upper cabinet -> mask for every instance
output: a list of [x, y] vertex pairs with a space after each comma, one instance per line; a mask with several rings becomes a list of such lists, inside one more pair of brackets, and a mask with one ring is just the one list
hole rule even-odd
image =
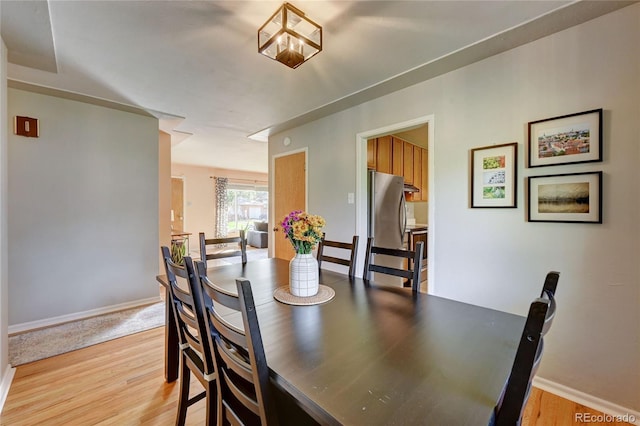
[[404, 162], [403, 171], [402, 175], [404, 176], [405, 183], [415, 185], [414, 172], [414, 154], [415, 150], [419, 150], [420, 148], [408, 142], [403, 141], [403, 152]]
[[376, 170], [377, 158], [377, 140], [378, 139], [374, 138], [367, 141], [367, 168], [371, 170]]
[[421, 180], [419, 185], [420, 189], [420, 201], [428, 201], [428, 150], [424, 148], [420, 148], [421, 156], [421, 168], [420, 166], [421, 174]]
[[427, 150], [419, 146], [415, 145], [396, 137], [388, 136], [369, 139], [367, 142], [367, 168], [380, 172], [398, 175], [404, 177], [405, 183], [413, 185], [419, 188], [420, 192], [407, 193], [407, 201], [428, 201], [427, 184]]
[[404, 170], [403, 141], [399, 139], [392, 137], [392, 172], [391, 174], [399, 176], [403, 176]]
[[428, 162], [428, 152], [425, 148], [414, 146], [413, 157], [413, 185], [417, 186], [421, 191], [408, 194], [407, 199], [409, 201], [428, 201], [428, 172], [427, 168]]
[[379, 171], [379, 172], [392, 174], [393, 170], [392, 153], [392, 140], [391, 136], [386, 136], [377, 138], [376, 157], [376, 165], [375, 170]]
[[367, 140], [367, 169], [371, 170], [375, 170], [377, 161], [376, 161], [378, 153], [378, 139], [375, 138]]

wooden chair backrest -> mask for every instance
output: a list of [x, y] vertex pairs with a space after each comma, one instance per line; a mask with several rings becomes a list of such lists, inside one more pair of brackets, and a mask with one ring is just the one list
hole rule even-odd
[[[352, 278], [355, 274], [356, 258], [359, 239], [358, 235], [354, 235], [351, 243], [347, 243], [335, 241], [325, 240], [324, 236], [318, 245], [317, 258], [319, 269], [321, 266], [323, 261], [329, 262], [346, 266], [348, 267], [348, 275]], [[324, 249], [328, 247], [345, 250], [349, 250], [349, 259], [337, 257], [325, 254]]]
[[[409, 250], [397, 249], [374, 246], [374, 241], [373, 237], [368, 237], [363, 278], [370, 281], [371, 272], [375, 272], [405, 278], [410, 282], [413, 292], [419, 292], [421, 277], [421, 264], [424, 247], [424, 242], [417, 242], [415, 246], [415, 250]], [[379, 255], [394, 256], [407, 259], [407, 269], [396, 268], [374, 264], [374, 255]]]
[[[199, 233], [200, 256], [206, 267], [206, 261], [212, 259], [219, 259], [240, 256], [244, 265], [247, 261], [245, 231], [240, 229], [238, 237], [212, 238], [207, 239], [204, 233]], [[212, 253], [207, 253], [207, 247], [210, 246], [219, 248], [228, 244], [233, 244], [235, 243], [239, 244], [239, 249], [233, 250], [225, 250]]]
[[[199, 358], [203, 359], [203, 374], [213, 374], [215, 370], [213, 356], [208, 343], [208, 331], [202, 309], [202, 296], [191, 257], [185, 256], [182, 264], [177, 264], [172, 261], [169, 247], [163, 246], [162, 251], [168, 283], [167, 303], [172, 303], [174, 319], [178, 332], [181, 350], [185, 350], [189, 348], [197, 353]], [[182, 278], [182, 285], [178, 282], [178, 278]]]
[[[221, 398], [218, 408], [224, 417], [234, 424], [231, 419], [238, 418], [244, 424], [276, 425], [278, 421], [276, 414], [273, 396], [270, 390], [269, 374], [259, 325], [250, 282], [245, 278], [236, 279], [237, 295], [210, 282], [206, 275], [206, 267], [203, 262], [196, 262], [197, 271], [205, 299], [205, 312], [210, 330], [210, 342], [215, 353], [215, 359], [220, 385], [219, 390]], [[222, 306], [242, 313], [243, 330], [228, 322], [219, 314], [217, 306]]]
[[539, 367], [544, 349], [544, 337], [549, 330], [555, 317], [556, 306], [555, 294], [559, 277], [559, 272], [549, 272], [546, 277], [541, 296], [531, 303], [528, 315], [515, 357], [511, 372], [498, 404], [495, 409], [493, 425], [498, 426], [516, 425], [520, 424], [522, 414], [529, 396], [532, 381]]

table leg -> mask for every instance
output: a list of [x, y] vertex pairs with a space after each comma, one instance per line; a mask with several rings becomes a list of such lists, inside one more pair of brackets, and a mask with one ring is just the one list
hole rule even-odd
[[165, 380], [169, 383], [176, 381], [178, 377], [179, 365], [179, 350], [178, 333], [173, 314], [173, 305], [170, 300], [167, 300], [165, 304]]

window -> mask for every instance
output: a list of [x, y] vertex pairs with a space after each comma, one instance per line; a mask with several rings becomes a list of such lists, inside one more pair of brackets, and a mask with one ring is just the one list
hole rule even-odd
[[237, 235], [240, 230], [246, 230], [251, 228], [254, 221], [268, 221], [268, 192], [266, 187], [260, 187], [236, 185], [229, 185], [227, 192], [228, 214], [227, 228], [229, 235]]

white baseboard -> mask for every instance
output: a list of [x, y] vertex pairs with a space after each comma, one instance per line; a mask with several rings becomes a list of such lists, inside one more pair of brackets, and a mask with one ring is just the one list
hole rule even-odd
[[13, 378], [15, 373], [15, 369], [8, 364], [5, 373], [0, 384], [0, 412], [2, 412], [4, 405], [6, 401]]
[[148, 298], [100, 308], [46, 319], [23, 323], [11, 325], [8, 326], [8, 334], [10, 335], [23, 332], [64, 323], [119, 311], [145, 305], [156, 303], [162, 300], [159, 295], [156, 297]]
[[533, 380], [533, 386], [537, 387], [543, 390], [580, 404], [609, 415], [617, 417], [618, 415], [624, 421], [636, 425], [640, 425], [640, 412], [627, 408], [621, 406], [602, 399], [540, 377], [536, 376]]

